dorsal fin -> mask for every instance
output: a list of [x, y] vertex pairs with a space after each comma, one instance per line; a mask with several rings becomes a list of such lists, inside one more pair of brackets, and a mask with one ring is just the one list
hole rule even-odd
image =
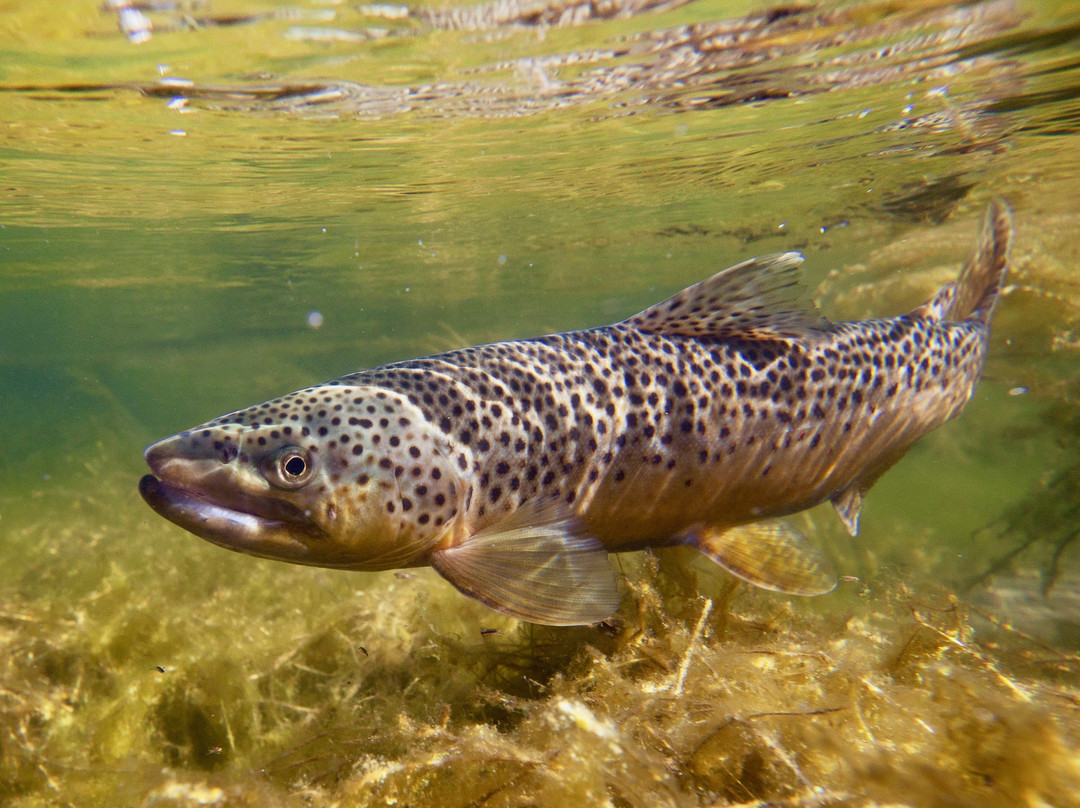
[[804, 338], [810, 333], [824, 331], [829, 325], [804, 301], [798, 282], [798, 268], [804, 259], [798, 252], [786, 252], [754, 258], [723, 270], [626, 320], [621, 324], [648, 333], [699, 337], [789, 340]]

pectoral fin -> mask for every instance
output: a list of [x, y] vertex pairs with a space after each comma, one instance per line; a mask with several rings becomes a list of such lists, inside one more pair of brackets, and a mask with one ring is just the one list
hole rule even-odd
[[690, 543], [734, 575], [759, 587], [788, 594], [817, 595], [829, 592], [836, 586], [837, 578], [829, 560], [800, 533], [784, 521], [765, 521], [722, 530], [707, 528], [694, 531], [690, 537]]
[[531, 622], [550, 625], [580, 625], [598, 622], [612, 615], [619, 605], [620, 598], [615, 576], [603, 545], [588, 533], [582, 521], [557, 499], [549, 502], [527, 503], [505, 519], [468, 537], [457, 546], [435, 551], [431, 557], [431, 565], [462, 593], [478, 600], [494, 610]]

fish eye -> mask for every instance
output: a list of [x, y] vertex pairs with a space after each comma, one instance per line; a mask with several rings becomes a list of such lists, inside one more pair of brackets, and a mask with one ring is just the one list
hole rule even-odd
[[271, 482], [281, 487], [291, 488], [305, 484], [313, 474], [314, 467], [309, 455], [304, 449], [294, 446], [289, 446], [281, 448], [272, 456], [267, 471]]
[[299, 477], [303, 475], [307, 467], [306, 459], [296, 455], [291, 455], [282, 462], [282, 469], [285, 475], [292, 477]]

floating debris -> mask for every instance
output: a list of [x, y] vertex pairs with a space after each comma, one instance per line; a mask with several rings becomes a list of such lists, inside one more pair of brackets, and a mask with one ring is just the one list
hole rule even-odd
[[118, 25], [129, 41], [136, 45], [149, 41], [152, 37], [153, 27], [151, 20], [141, 11], [135, 8], [124, 6], [117, 9]]
[[285, 30], [283, 36], [287, 39], [298, 41], [341, 42], [366, 42], [385, 38], [391, 33], [388, 29], [370, 27], [355, 31], [342, 29], [319, 27], [293, 26]]
[[378, 17], [386, 19], [399, 20], [408, 18], [410, 14], [410, 10], [408, 6], [402, 5], [380, 4], [370, 4], [360, 6], [360, 12], [366, 15]]

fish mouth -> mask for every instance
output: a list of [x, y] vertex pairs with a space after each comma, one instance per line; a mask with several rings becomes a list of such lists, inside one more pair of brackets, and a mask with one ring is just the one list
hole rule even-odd
[[251, 555], [310, 564], [311, 541], [325, 539], [323, 532], [300, 508], [277, 500], [242, 495], [229, 499], [218, 498], [204, 491], [167, 482], [150, 473], [139, 479], [139, 494], [156, 513], [199, 537], [225, 548]]

